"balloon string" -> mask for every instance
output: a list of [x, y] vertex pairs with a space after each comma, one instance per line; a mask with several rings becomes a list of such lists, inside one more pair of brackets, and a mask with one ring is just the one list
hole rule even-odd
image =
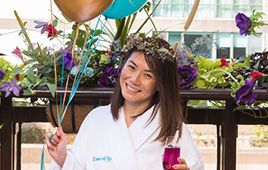
[[[57, 72], [56, 57], [55, 53], [56, 53], [54, 50], [54, 56], [53, 54], [54, 59], [53, 57], [54, 61], [54, 72], [55, 82], [54, 80], [55, 85], [55, 89], [56, 93], [55, 95], [56, 101], [56, 105], [58, 102], [57, 87], [57, 81], [58, 83], [57, 76]], [[57, 104], [56, 106], [56, 110], [57, 116], [59, 112], [59, 108]]]
[[[99, 38], [102, 32], [104, 25], [102, 25], [100, 32], [100, 33], [97, 38], [95, 36], [97, 28], [98, 24], [99, 26], [100, 16], [98, 20], [98, 21], [93, 33], [92, 37], [89, 41], [88, 48], [86, 54], [83, 59], [82, 65], [80, 66], [79, 75], [78, 75], [73, 87], [73, 88], [69, 97], [69, 100], [65, 108], [64, 113], [62, 117], [62, 119], [63, 119], [67, 110], [67, 106], [68, 107], [76, 92], [79, 86], [81, 78], [87, 66], [91, 59], [92, 55], [94, 52], [99, 42]], [[96, 39], [97, 39], [97, 43], [96, 41], [95, 43], [88, 58], [88, 60], [87, 57], [89, 53], [92, 42]], [[87, 61], [85, 60], [87, 59]]]
[[[65, 68], [64, 61], [65, 63], [64, 52], [62, 55], [62, 61], [61, 74], [61, 78], [60, 85], [61, 89], [63, 87], [65, 71], [64, 73], [64, 66]], [[60, 113], [62, 113], [62, 106], [63, 100], [63, 96], [64, 95], [60, 94], [60, 109], [58, 113], [57, 112], [58, 121], [58, 125], [59, 125], [61, 121], [61, 117]], [[63, 38], [63, 42], [65, 42], [65, 31], [64, 29], [63, 35], [64, 39]]]
[[[76, 23], [76, 32], [74, 40], [72, 46], [72, 56], [70, 65], [72, 65], [73, 60], [75, 53], [74, 54], [76, 43], [78, 38], [79, 32], [80, 23]], [[68, 85], [69, 85], [70, 73], [68, 73], [66, 82], [66, 86], [65, 87], [63, 101], [62, 110], [64, 110], [65, 100], [66, 102], [66, 96]], [[60, 120], [61, 120], [63, 115], [63, 114], [62, 112], [61, 116]], [[62, 121], [60, 121], [59, 124], [60, 126]]]
[[40, 170], [45, 170], [45, 166], [44, 161], [45, 157], [44, 153], [45, 149], [45, 143], [42, 148], [41, 159]]
[[[44, 144], [42, 149], [41, 156], [40, 170], [45, 170], [45, 165], [44, 161], [45, 157], [45, 144]], [[56, 92], [56, 105], [57, 103], [57, 78], [56, 65], [55, 52], [54, 54], [54, 65], [55, 73], [54, 71], [55, 76], [55, 80]], [[61, 74], [60, 79], [60, 87], [64, 86], [63, 85], [64, 75], [64, 64], [62, 64]], [[58, 124], [59, 124], [61, 118], [60, 117], [59, 113], [61, 113], [62, 98], [62, 94], [60, 94], [60, 112], [58, 112], [58, 108], [57, 106], [57, 110], [56, 114], [57, 112]], [[63, 42], [65, 42], [65, 30], [64, 28], [63, 35]], [[53, 134], [51, 136], [49, 140], [51, 141], [51, 140], [56, 132], [56, 129]], [[62, 55], [62, 63], [64, 63], [64, 52]]]
[[[79, 70], [77, 73], [77, 77], [74, 83], [72, 90], [65, 108], [64, 109], [61, 119], [61, 123], [65, 115], [69, 105], [73, 98], [79, 86], [80, 82], [80, 80], [87, 66], [91, 59], [92, 55], [92, 54], [95, 50], [96, 49], [99, 42], [99, 38], [102, 32], [104, 25], [102, 25], [100, 34], [96, 37], [95, 36], [98, 26], [99, 25], [101, 16], [99, 16], [95, 28], [91, 37], [89, 41], [87, 50], [83, 58], [81, 65], [79, 64], [80, 65]], [[97, 39], [97, 43], [96, 41], [93, 47], [93, 50], [90, 50], [91, 49], [92, 42]], [[89, 53], [90, 51], [91, 51], [90, 56]]]
[[[102, 25], [100, 30], [100, 34], [94, 39], [98, 39], [97, 40], [94, 45], [92, 50], [91, 51], [90, 55], [86, 63], [86, 64], [83, 65], [84, 69], [83, 67], [80, 75], [80, 76], [78, 80], [80, 81], [81, 77], [88, 65], [91, 59], [92, 55], [95, 51], [100, 41], [99, 38], [103, 31], [104, 27], [107, 22], [107, 19], [105, 19], [105, 21]], [[79, 84], [79, 82], [76, 86], [77, 89]]]

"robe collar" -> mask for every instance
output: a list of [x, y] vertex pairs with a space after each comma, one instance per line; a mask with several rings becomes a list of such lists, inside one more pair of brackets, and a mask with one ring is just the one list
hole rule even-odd
[[154, 109], [155, 108], [155, 104], [140, 116], [136, 118], [128, 128], [127, 127], [123, 110], [121, 107], [120, 112], [120, 116], [119, 121], [124, 124], [125, 128], [127, 128], [129, 133], [130, 141], [131, 139], [133, 147], [136, 151], [137, 150], [141, 147], [149, 140], [152, 140], [149, 142], [153, 142], [153, 141], [156, 137], [160, 124], [160, 117], [159, 108], [156, 115], [153, 120], [150, 120]]

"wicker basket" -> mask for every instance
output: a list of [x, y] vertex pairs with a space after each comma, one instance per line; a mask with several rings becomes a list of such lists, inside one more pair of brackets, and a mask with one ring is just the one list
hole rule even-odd
[[[81, 103], [77, 104], [75, 103], [71, 103], [68, 108], [66, 112], [65, 116], [62, 122], [62, 126], [65, 133], [77, 133], [81, 125], [81, 124], [90, 111], [94, 108], [94, 106], [90, 104], [85, 104]], [[57, 105], [55, 102], [51, 101], [50, 102], [49, 107], [47, 107], [46, 111], [48, 119], [53, 125], [54, 126], [58, 126], [57, 123]]]

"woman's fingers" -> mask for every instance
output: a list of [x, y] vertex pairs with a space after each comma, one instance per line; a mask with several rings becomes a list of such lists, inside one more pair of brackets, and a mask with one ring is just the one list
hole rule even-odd
[[48, 149], [52, 151], [56, 150], [55, 149], [55, 145], [54, 147], [49, 140], [48, 136], [45, 136], [46, 140], [45, 138], [45, 142], [46, 144]]
[[181, 164], [186, 164], [186, 161], [182, 158], [178, 158], [178, 162]]
[[188, 165], [187, 167], [186, 161], [182, 158], [178, 158], [178, 160], [179, 164], [173, 165], [172, 168], [180, 170], [189, 170]]
[[51, 131], [49, 132], [47, 132], [46, 138], [48, 142], [49, 140], [49, 143], [55, 146], [56, 146], [60, 143], [61, 139], [60, 141], [61, 137], [61, 134], [58, 129], [59, 128], [55, 128], [52, 133]]

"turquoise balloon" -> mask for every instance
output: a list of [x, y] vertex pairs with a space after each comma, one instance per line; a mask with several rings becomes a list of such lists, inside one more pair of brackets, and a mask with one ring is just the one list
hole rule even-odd
[[123, 18], [130, 15], [134, 13], [138, 10], [145, 4], [147, 0], [114, 0], [112, 4], [103, 12], [103, 15], [108, 18], [114, 19], [118, 19]]
[[87, 67], [84, 71], [84, 74], [88, 77], [92, 77], [94, 75], [94, 71], [91, 67]]

